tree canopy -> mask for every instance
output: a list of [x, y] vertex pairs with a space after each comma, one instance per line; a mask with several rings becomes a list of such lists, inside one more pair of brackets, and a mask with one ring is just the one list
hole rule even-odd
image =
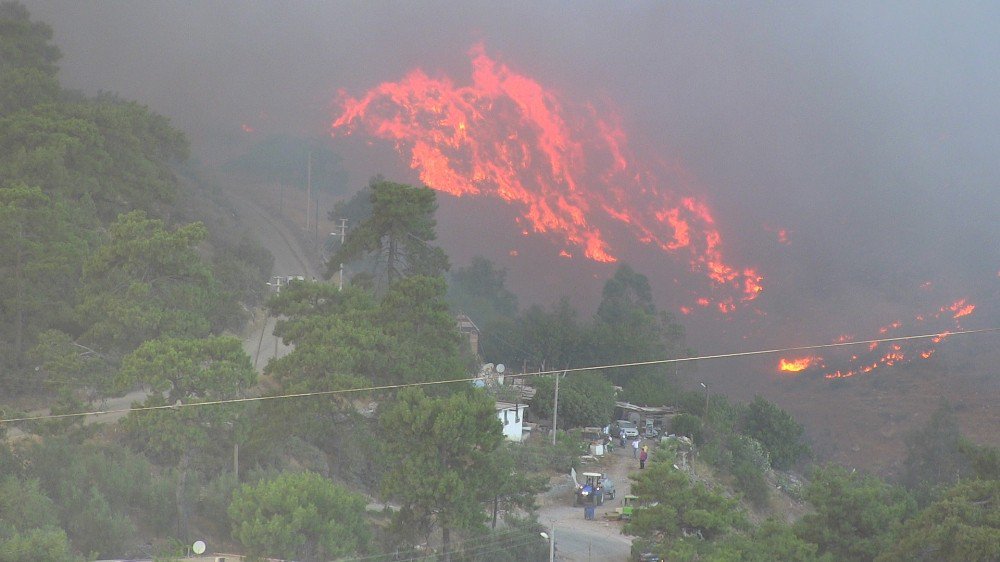
[[316, 473], [282, 473], [275, 478], [241, 486], [234, 494], [227, 511], [232, 522], [234, 536], [254, 555], [287, 558], [311, 562], [320, 562], [350, 555], [366, 553], [372, 536], [365, 514], [366, 499], [362, 496], [348, 491]]
[[442, 529], [444, 557], [448, 561], [450, 531], [481, 528], [486, 519], [482, 503], [493, 499], [496, 486], [512, 468], [504, 462], [507, 457], [494, 454], [502, 442], [501, 426], [495, 414], [494, 403], [481, 391], [471, 390], [437, 398], [430, 398], [417, 388], [400, 391], [397, 401], [381, 415], [380, 423], [385, 444], [383, 460], [387, 468], [382, 484], [383, 492], [401, 506], [393, 516], [397, 531], [403, 536], [426, 536], [434, 526]]
[[491, 261], [481, 256], [474, 256], [468, 266], [451, 270], [448, 288], [448, 300], [455, 310], [465, 313], [478, 324], [488, 326], [499, 319], [511, 319], [516, 316], [518, 308], [518, 298], [505, 287], [506, 270], [498, 267]]
[[[609, 424], [613, 416], [615, 404], [615, 395], [613, 385], [602, 375], [595, 372], [579, 372], [564, 376], [560, 376], [557, 423], [560, 428], [568, 428], [594, 426], [603, 427]], [[552, 416], [552, 408], [554, 401], [554, 377], [537, 377], [534, 381], [536, 392], [531, 401], [531, 410], [538, 419], [550, 420]]]
[[369, 185], [372, 210], [369, 217], [349, 229], [345, 240], [328, 262], [327, 277], [332, 276], [341, 263], [347, 263], [370, 256], [377, 267], [381, 268], [388, 285], [400, 278], [410, 275], [439, 276], [449, 268], [447, 257], [441, 249], [430, 245], [436, 238], [434, 214], [437, 208], [435, 192], [427, 187], [415, 187], [374, 178]]
[[915, 502], [904, 489], [892, 486], [874, 477], [849, 472], [840, 467], [831, 466], [815, 470], [811, 481], [805, 491], [805, 496], [816, 511], [804, 516], [795, 524], [796, 534], [807, 541], [819, 545], [820, 553], [831, 553], [837, 560], [852, 561], [872, 560], [881, 552], [888, 550], [900, 525], [915, 510]]
[[804, 440], [804, 428], [799, 424], [786, 412], [758, 395], [746, 408], [744, 416], [744, 433], [760, 442], [768, 451], [771, 464], [775, 469], [787, 469], [800, 459], [810, 454], [810, 449]]

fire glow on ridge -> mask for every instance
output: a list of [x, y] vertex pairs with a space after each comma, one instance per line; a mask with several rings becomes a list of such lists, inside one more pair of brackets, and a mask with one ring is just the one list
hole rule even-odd
[[[866, 352], [853, 352], [848, 359], [841, 361], [846, 366], [823, 374], [825, 379], [840, 379], [853, 377], [860, 374], [868, 374], [882, 367], [889, 367], [905, 364], [918, 359], [930, 359], [936, 352], [936, 345], [942, 342], [950, 333], [949, 329], [944, 329], [933, 338], [912, 343], [900, 342], [870, 343]], [[936, 312], [919, 314], [907, 323], [897, 320], [877, 329], [879, 337], [892, 336], [899, 330], [906, 327], [915, 327], [924, 330], [928, 328], [940, 329], [944, 326], [949, 326], [956, 331], [961, 329], [960, 319], [974, 313], [976, 305], [968, 302], [968, 299], [962, 298], [949, 305], [940, 307]], [[804, 358], [779, 358], [778, 371], [795, 373], [809, 369], [826, 367], [822, 358], [809, 356]], [[836, 338], [835, 343], [843, 343], [856, 340], [853, 335], [845, 334]]]
[[688, 194], [689, 176], [676, 164], [662, 167], [672, 186], [635, 156], [613, 111], [598, 111], [590, 105], [570, 105], [535, 81], [490, 58], [481, 44], [471, 48], [472, 84], [458, 87], [447, 77], [432, 78], [417, 68], [397, 82], [384, 82], [356, 99], [341, 92], [340, 113], [330, 125], [333, 136], [358, 132], [393, 142], [427, 186], [453, 196], [492, 196], [518, 208], [523, 229], [557, 238], [568, 246], [560, 254], [567, 258], [577, 251], [592, 260], [608, 263], [617, 261], [615, 244], [608, 240], [607, 225], [623, 227], [639, 241], [670, 254], [685, 253], [691, 271], [707, 276], [716, 298], [697, 303], [730, 313], [741, 302], [751, 301], [763, 290], [762, 277], [754, 268], [733, 266], [722, 256], [722, 238], [708, 204]]

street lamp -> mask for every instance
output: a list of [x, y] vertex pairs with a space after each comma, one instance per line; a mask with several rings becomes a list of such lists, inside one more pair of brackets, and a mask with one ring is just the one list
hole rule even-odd
[[554, 544], [554, 524], [550, 529], [549, 533], [543, 532], [539, 532], [540, 536], [549, 541], [549, 562], [554, 562], [555, 558], [554, 551], [555, 553]]

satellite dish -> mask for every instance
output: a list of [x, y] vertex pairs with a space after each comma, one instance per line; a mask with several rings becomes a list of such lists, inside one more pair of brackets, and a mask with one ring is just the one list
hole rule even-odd
[[495, 368], [496, 372], [501, 374], [505, 372], [505, 365], [501, 363], [497, 364]]
[[203, 540], [199, 540], [194, 542], [192, 546], [192, 550], [194, 554], [200, 555], [204, 553], [206, 549], [206, 544]]

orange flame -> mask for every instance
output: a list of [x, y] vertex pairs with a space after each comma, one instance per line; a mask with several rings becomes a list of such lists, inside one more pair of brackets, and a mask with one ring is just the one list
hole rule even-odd
[[676, 187], [687, 190], [689, 176], [677, 165], [668, 169], [675, 185], [668, 188], [649, 167], [642, 164], [629, 149], [627, 139], [613, 111], [599, 111], [591, 106], [572, 106], [534, 80], [489, 57], [480, 43], [471, 49], [472, 84], [458, 87], [447, 77], [432, 78], [417, 68], [397, 82], [382, 83], [358, 99], [342, 94], [340, 115], [331, 123], [332, 134], [350, 134], [359, 130], [373, 137], [392, 141], [427, 186], [454, 196], [492, 196], [519, 207], [533, 233], [560, 236], [568, 245], [581, 248], [585, 257], [600, 262], [618, 261], [602, 226], [620, 225], [642, 242], [670, 253], [686, 250], [690, 269], [708, 277], [713, 287], [724, 287], [735, 296], [719, 298], [716, 306], [725, 313], [735, 308], [735, 299], [748, 303], [763, 291], [763, 277], [753, 268], [737, 268], [727, 263], [722, 254], [722, 238], [707, 204], [692, 197], [678, 196]]
[[[889, 344], [889, 350], [874, 360], [871, 355], [864, 357], [854, 354], [850, 356], [850, 361], [854, 367], [850, 369], [841, 369], [825, 374], [824, 378], [831, 379], [847, 378], [864, 373], [870, 373], [876, 369], [883, 366], [889, 367], [904, 364], [913, 358], [928, 359], [935, 354], [936, 349], [923, 345], [924, 349], [914, 350], [912, 354], [904, 350], [903, 345], [897, 341]], [[941, 317], [946, 314], [950, 315], [953, 325], [958, 328], [958, 319], [973, 313], [976, 307], [963, 298], [955, 301], [951, 305], [940, 307], [936, 313], [915, 315], [915, 324], [921, 324], [929, 319], [946, 320], [949, 316]], [[901, 321], [895, 321], [889, 325], [879, 328], [879, 334], [886, 334], [891, 330], [898, 329], [903, 325]], [[953, 332], [945, 330], [939, 333], [931, 339], [932, 344], [939, 344]], [[874, 352], [880, 345], [876, 342], [872, 342], [868, 347], [869, 353]], [[835, 340], [839, 343], [847, 341], [854, 338], [847, 336], [840, 336]], [[861, 361], [865, 362], [857, 365]]]
[[799, 372], [804, 370], [821, 362], [823, 358], [814, 356], [805, 357], [796, 359], [789, 359], [781, 358], [778, 367], [780, 371], [793, 372]]
[[940, 309], [943, 312], [947, 310], [953, 313], [952, 319], [957, 319], [971, 314], [976, 308], [974, 304], [968, 304], [964, 298], [957, 301], [948, 307]]

